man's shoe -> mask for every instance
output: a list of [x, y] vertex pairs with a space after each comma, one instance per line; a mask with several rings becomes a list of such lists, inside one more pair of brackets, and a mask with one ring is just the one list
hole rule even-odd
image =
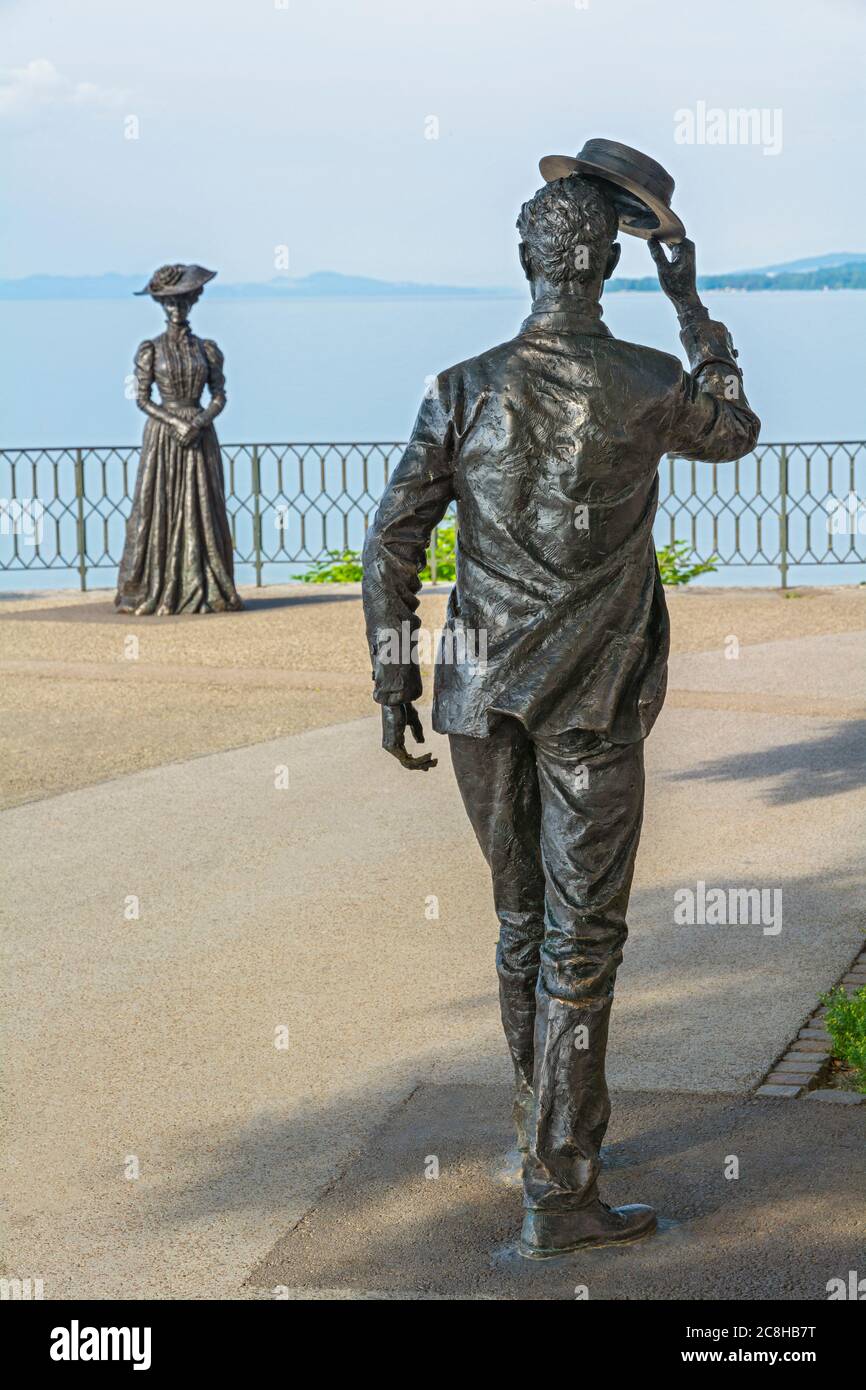
[[649, 1235], [656, 1229], [657, 1223], [655, 1211], [647, 1205], [635, 1204], [613, 1208], [598, 1199], [576, 1211], [558, 1211], [526, 1210], [518, 1250], [527, 1259], [551, 1258], [586, 1248], [632, 1243]]

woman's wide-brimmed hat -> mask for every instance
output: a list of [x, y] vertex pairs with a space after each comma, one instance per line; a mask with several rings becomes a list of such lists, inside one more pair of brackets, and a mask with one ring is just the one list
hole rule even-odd
[[674, 180], [660, 164], [633, 148], [606, 139], [596, 138], [587, 141], [577, 157], [552, 155], [540, 159], [539, 170], [548, 183], [576, 172], [605, 181], [618, 212], [620, 230], [645, 239], [656, 238], [667, 243], [676, 243], [685, 237], [685, 228], [678, 216], [671, 210], [670, 203], [675, 187]]
[[171, 297], [190, 293], [200, 288], [215, 277], [217, 273], [195, 264], [178, 264], [161, 266], [155, 271], [147, 285], [141, 291], [133, 292], [138, 295], [150, 294], [155, 297]]

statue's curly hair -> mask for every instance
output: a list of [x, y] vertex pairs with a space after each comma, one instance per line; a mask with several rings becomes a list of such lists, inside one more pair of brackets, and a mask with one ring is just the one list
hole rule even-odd
[[592, 283], [603, 273], [610, 247], [616, 238], [618, 215], [612, 200], [599, 184], [575, 173], [563, 178], [547, 183], [522, 207], [516, 224], [534, 270], [555, 285], [567, 282]]

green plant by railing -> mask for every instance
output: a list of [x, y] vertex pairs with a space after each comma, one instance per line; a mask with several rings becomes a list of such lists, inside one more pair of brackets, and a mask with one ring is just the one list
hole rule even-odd
[[435, 552], [436, 558], [435, 577], [431, 564], [431, 552], [428, 548], [426, 565], [419, 575], [422, 581], [432, 580], [453, 582], [456, 578], [456, 523], [452, 520], [446, 520], [445, 524], [438, 527], [435, 532]]
[[834, 1055], [854, 1073], [854, 1088], [866, 1094], [866, 987], [860, 989], [850, 996], [840, 986], [821, 997], [821, 1003], [827, 1007], [824, 1022], [832, 1040]]
[[705, 561], [696, 563], [690, 566], [687, 562], [695, 553], [686, 541], [675, 541], [657, 550], [657, 555], [661, 579], [664, 584], [673, 586], [684, 585], [699, 575], [715, 572], [718, 567], [714, 555]]
[[[307, 583], [329, 583], [356, 582], [361, 580], [363, 572], [360, 551], [347, 549], [342, 552], [333, 551], [318, 561], [300, 577]], [[437, 527], [435, 534], [436, 568], [436, 581], [453, 581], [456, 577], [456, 529], [453, 521]], [[430, 549], [427, 550], [427, 563], [420, 573], [421, 581], [432, 580]]]
[[[714, 558], [688, 566], [687, 562], [694, 554], [686, 541], [677, 541], [656, 551], [663, 583], [670, 585], [684, 585], [697, 576], [715, 571], [717, 567]], [[332, 551], [313, 565], [301, 578], [308, 583], [335, 583], [360, 581], [363, 573], [360, 551], [347, 549], [341, 552]], [[436, 580], [450, 582], [456, 578], [456, 525], [452, 522], [436, 529]], [[423, 582], [432, 578], [429, 549], [428, 560], [420, 575]]]
[[342, 551], [328, 551], [326, 555], [318, 560], [300, 577], [304, 583], [316, 584], [357, 582], [361, 580], [363, 571], [360, 552], [349, 548]]

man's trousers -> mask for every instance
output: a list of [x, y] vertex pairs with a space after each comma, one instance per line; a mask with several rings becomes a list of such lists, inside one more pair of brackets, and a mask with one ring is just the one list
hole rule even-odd
[[547, 1210], [575, 1210], [595, 1199], [600, 1150], [611, 1110], [604, 1072], [607, 1032], [615, 979], [627, 933], [626, 913], [642, 819], [644, 782], [642, 742], [616, 746], [597, 734], [576, 730], [544, 739], [528, 734], [519, 720], [502, 716], [486, 738], [449, 735], [453, 766], [465, 807], [492, 874], [495, 907], [500, 926], [497, 961], [502, 1019], [516, 1077], [515, 1117], [524, 1134], [524, 1206]]

